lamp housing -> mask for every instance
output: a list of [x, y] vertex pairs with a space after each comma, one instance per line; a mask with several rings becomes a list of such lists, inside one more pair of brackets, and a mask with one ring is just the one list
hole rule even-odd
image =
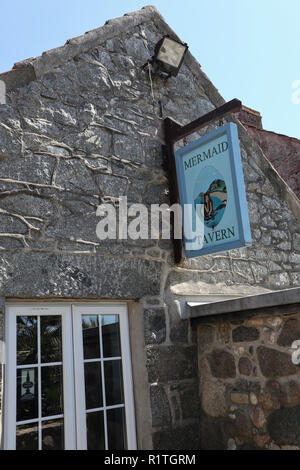
[[189, 45], [180, 42], [172, 38], [168, 35], [165, 35], [155, 46], [154, 56], [152, 57], [152, 61], [153, 71], [159, 73], [163, 76], [167, 78], [171, 76], [177, 76], [178, 73], [183, 61]]

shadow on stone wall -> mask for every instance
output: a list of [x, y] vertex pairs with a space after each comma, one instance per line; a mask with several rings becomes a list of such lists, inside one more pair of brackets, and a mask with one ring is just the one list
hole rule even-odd
[[200, 387], [201, 403], [200, 448], [204, 450], [238, 449], [242, 450], [259, 449], [300, 449], [300, 365], [294, 364], [291, 355], [294, 350], [290, 347], [294, 341], [300, 339], [300, 313], [292, 315], [279, 315], [260, 317], [254, 317], [250, 319], [198, 325], [198, 338], [199, 366], [201, 374], [201, 383]]

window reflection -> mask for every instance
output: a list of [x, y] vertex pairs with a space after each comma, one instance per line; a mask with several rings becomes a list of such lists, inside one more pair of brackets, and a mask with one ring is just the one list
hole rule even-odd
[[16, 431], [16, 450], [38, 450], [38, 424], [36, 423], [32, 423], [34, 424], [29, 424], [17, 426]]
[[18, 316], [17, 319], [17, 365], [34, 364], [37, 362], [37, 316]]
[[41, 342], [41, 363], [54, 362], [62, 362], [62, 355], [61, 350], [62, 344], [61, 333], [61, 316], [40, 316]]
[[99, 358], [100, 356], [99, 330], [99, 324], [97, 315], [83, 315], [82, 318], [83, 338], [83, 342], [84, 358], [87, 359]]
[[98, 408], [103, 406], [102, 390], [101, 373], [101, 369], [100, 362], [88, 362], [84, 364], [85, 384], [86, 409], [91, 409]]
[[115, 360], [111, 361], [105, 361], [104, 366], [105, 383], [106, 399], [106, 404], [107, 406], [119, 404], [123, 403], [123, 386], [122, 373], [121, 360]]
[[102, 317], [102, 330], [103, 352], [103, 357], [119, 357], [121, 354], [120, 344], [119, 321], [119, 315], [106, 315]]
[[64, 428], [63, 419], [55, 419], [57, 420], [42, 421], [42, 450], [64, 450]]
[[45, 366], [41, 368], [41, 380], [42, 384], [41, 388], [42, 398], [42, 417], [57, 415], [63, 413], [63, 387], [62, 366]]
[[[62, 344], [61, 315], [53, 316], [17, 316], [17, 363], [16, 380], [17, 384], [16, 405], [16, 418], [17, 422], [33, 420], [38, 420], [42, 417], [58, 415], [63, 413], [63, 390], [62, 365], [52, 366], [41, 366], [38, 358], [38, 345], [40, 341], [40, 359], [41, 363], [62, 362]], [[38, 423], [29, 423], [16, 426], [16, 448], [25, 450], [38, 449], [39, 445]], [[42, 422], [43, 444], [48, 449], [62, 449], [64, 445], [63, 438], [63, 420]], [[39, 413], [39, 387], [41, 391], [41, 417]], [[38, 325], [40, 325], [40, 336], [38, 339]], [[32, 364], [33, 367], [26, 367], [26, 364]], [[41, 384], [39, 384], [39, 367], [40, 373]]]
[[107, 418], [108, 440], [108, 448], [115, 450], [122, 450], [126, 448], [125, 435], [126, 437], [125, 426], [125, 412], [124, 408], [117, 408], [115, 409], [107, 410]]
[[105, 450], [104, 426], [103, 415], [103, 411], [99, 411], [97, 412], [87, 413], [86, 417], [87, 433], [87, 446], [88, 450]]
[[17, 421], [22, 421], [27, 420], [34, 419], [38, 417], [38, 373], [37, 368], [33, 368], [29, 369], [18, 369], [17, 372]]

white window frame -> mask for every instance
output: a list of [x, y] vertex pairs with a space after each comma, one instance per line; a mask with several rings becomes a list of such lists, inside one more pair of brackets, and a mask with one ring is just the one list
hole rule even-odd
[[[75, 304], [73, 308], [74, 342], [75, 383], [76, 395], [77, 437], [78, 435], [77, 447], [80, 451], [87, 448], [86, 437], [85, 398], [84, 376], [83, 353], [83, 346], [81, 332], [81, 315], [119, 315], [120, 327], [120, 336], [122, 361], [123, 383], [126, 420], [126, 424], [127, 446], [128, 450], [136, 450], [136, 438], [133, 391], [130, 352], [128, 320], [127, 313], [127, 304], [113, 304]], [[102, 374], [102, 383], [104, 386], [103, 362], [101, 360]], [[104, 409], [105, 407], [105, 395], [103, 386]], [[105, 425], [105, 440], [107, 440], [106, 429], [106, 422]]]
[[62, 340], [64, 411], [65, 450], [87, 450], [86, 434], [85, 397], [82, 332], [81, 315], [118, 315], [120, 323], [120, 333], [123, 381], [126, 422], [127, 446], [128, 450], [135, 450], [137, 445], [136, 440], [136, 434], [130, 348], [127, 304], [118, 303], [90, 302], [52, 302], [30, 302], [7, 303], [6, 308], [6, 355], [4, 397], [4, 449], [14, 451], [16, 443], [16, 338], [16, 319], [17, 315], [27, 316], [34, 315], [40, 316], [45, 315], [62, 315]]

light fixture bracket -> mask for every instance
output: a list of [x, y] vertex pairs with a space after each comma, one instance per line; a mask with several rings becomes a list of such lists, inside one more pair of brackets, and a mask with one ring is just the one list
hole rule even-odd
[[163, 79], [167, 79], [172, 76], [177, 76], [184, 59], [186, 53], [188, 48], [188, 45], [177, 40], [168, 35], [164, 35], [157, 43], [154, 50], [154, 54], [147, 64], [146, 63], [144, 67], [148, 64], [151, 68], [151, 73], [161, 76]]

